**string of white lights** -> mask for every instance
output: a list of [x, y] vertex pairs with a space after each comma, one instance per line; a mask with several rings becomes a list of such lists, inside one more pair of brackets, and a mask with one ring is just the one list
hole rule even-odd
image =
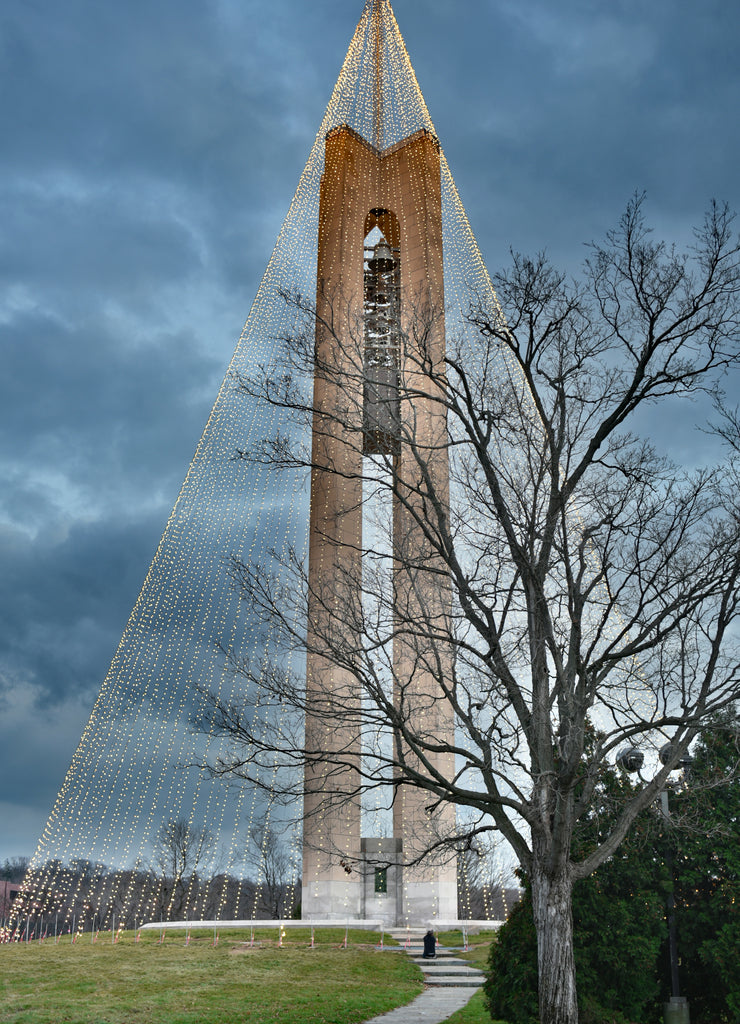
[[[205, 710], [203, 689], [227, 701], [243, 699], [246, 681], [231, 669], [230, 655], [267, 665], [273, 651], [251, 608], [231, 582], [228, 565], [232, 556], [253, 565], [269, 560], [273, 551], [307, 553], [308, 481], [298, 473], [277, 473], [244, 464], [233, 456], [263, 437], [274, 437], [282, 425], [278, 411], [244, 396], [235, 381], [277, 367], [297, 314], [283, 298], [287, 288], [312, 299], [315, 294], [320, 185], [327, 132], [345, 124], [378, 148], [390, 148], [421, 129], [436, 135], [389, 0], [367, 1], [236, 349], [116, 652], [36, 850], [14, 910], [13, 928], [30, 915], [62, 910], [65, 926], [84, 927], [85, 914], [155, 920], [175, 913], [176, 896], [161, 865], [168, 826], [181, 821], [190, 837], [199, 837], [202, 856], [190, 874], [179, 913], [191, 916], [209, 907], [220, 917], [243, 906], [230, 880], [241, 880], [249, 870], [247, 850], [257, 822], [269, 828], [278, 768], [274, 767], [267, 794], [210, 780], [197, 766], [228, 754], [229, 738], [193, 727]], [[501, 316], [490, 280], [443, 152], [441, 174], [446, 332], [469, 351], [471, 360], [482, 359], [480, 338], [467, 320], [471, 303], [481, 304], [495, 317]], [[409, 184], [419, 209], [426, 171], [412, 159]], [[300, 833], [293, 827], [287, 843], [297, 872]], [[513, 372], [504, 353], [489, 372], [506, 376]], [[316, 825], [317, 845], [331, 842]], [[265, 731], [276, 724], [265, 719], [255, 727]], [[395, 211], [401, 223], [407, 210]]]

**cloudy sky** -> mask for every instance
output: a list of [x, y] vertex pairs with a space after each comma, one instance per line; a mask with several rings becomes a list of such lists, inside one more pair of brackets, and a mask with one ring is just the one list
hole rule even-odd
[[[0, 836], [0, 858], [33, 852], [188, 465], [295, 188], [363, 4], [357, 0], [4, 0], [0, 13]], [[615, 223], [632, 191], [646, 189], [649, 216], [659, 233], [684, 244], [712, 196], [740, 208], [740, 140], [738, 136], [740, 6], [726, 0], [395, 0], [394, 9], [480, 247], [492, 271], [505, 263], [508, 251], [547, 248], [555, 260], [576, 272], [586, 243]]]

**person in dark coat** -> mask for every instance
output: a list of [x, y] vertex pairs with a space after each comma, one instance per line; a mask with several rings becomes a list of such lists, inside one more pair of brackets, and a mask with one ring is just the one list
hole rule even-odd
[[427, 959], [436, 958], [436, 941], [433, 929], [429, 929], [425, 935], [423, 941], [424, 950], [423, 951], [422, 957]]

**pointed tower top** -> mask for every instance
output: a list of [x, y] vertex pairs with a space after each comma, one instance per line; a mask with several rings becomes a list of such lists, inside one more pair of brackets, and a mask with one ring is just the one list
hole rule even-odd
[[417, 82], [390, 0], [367, 0], [351, 42], [324, 119], [322, 137], [331, 129], [343, 124], [349, 126], [379, 150], [383, 150], [421, 129], [436, 133]]

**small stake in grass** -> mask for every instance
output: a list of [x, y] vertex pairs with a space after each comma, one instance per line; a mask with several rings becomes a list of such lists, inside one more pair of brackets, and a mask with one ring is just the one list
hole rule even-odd
[[315, 943], [314, 927], [312, 925], [311, 930], [311, 938], [310, 947], [314, 949]]

